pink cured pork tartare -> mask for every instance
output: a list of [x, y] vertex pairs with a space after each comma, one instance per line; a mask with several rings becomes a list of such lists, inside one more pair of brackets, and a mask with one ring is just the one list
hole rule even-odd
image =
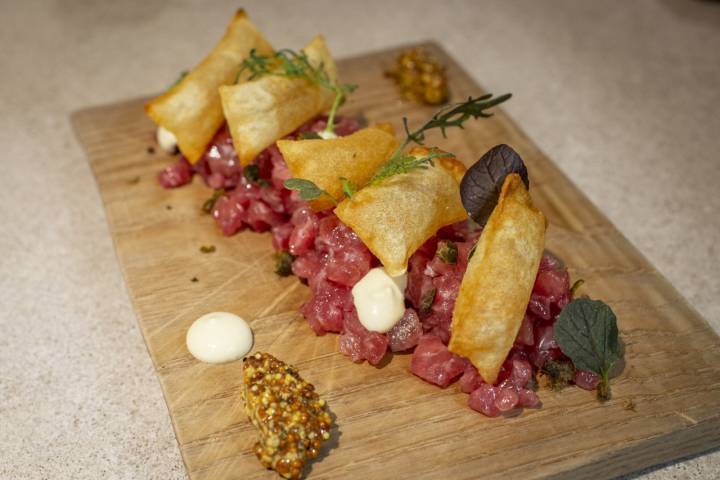
[[[293, 191], [286, 189], [282, 183], [292, 176], [276, 145], [268, 146], [244, 172], [239, 162], [228, 129], [223, 125], [198, 163], [192, 165], [183, 157], [157, 174], [159, 182], [164, 188], [174, 188], [189, 183], [195, 174], [199, 174], [210, 188], [225, 191], [211, 206], [212, 216], [224, 235], [232, 235], [246, 228], [258, 232], [271, 231], [273, 248], [292, 263], [292, 272], [310, 287], [311, 297], [301, 310], [315, 334], [339, 333], [339, 350], [355, 362], [367, 361], [376, 366], [388, 352], [412, 352], [411, 372], [423, 380], [444, 388], [457, 381], [461, 390], [469, 395], [470, 408], [492, 417], [521, 408], [539, 406], [539, 399], [534, 387], [535, 375], [550, 361], [568, 362], [555, 340], [553, 328], [557, 316], [572, 298], [568, 271], [558, 259], [547, 253], [543, 256], [520, 331], [494, 385], [487, 384], [468, 360], [448, 351], [453, 308], [468, 261], [481, 230], [465, 221], [443, 228], [412, 255], [409, 262], [405, 312], [401, 320], [387, 333], [370, 332], [360, 323], [350, 290], [369, 270], [381, 264], [352, 230], [341, 222], [331, 211], [315, 212]], [[598, 375], [577, 369], [571, 381], [582, 388], [593, 390], [598, 382]], [[326, 117], [318, 117], [289, 136], [294, 139], [326, 128]], [[352, 119], [340, 118], [334, 131], [342, 137], [359, 129], [359, 124]], [[441, 253], [448, 249], [454, 253], [449, 257]]]

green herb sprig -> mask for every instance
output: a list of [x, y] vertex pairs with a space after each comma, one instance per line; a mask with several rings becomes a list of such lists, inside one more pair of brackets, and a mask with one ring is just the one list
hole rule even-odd
[[562, 352], [570, 358], [575, 366], [582, 370], [590, 371], [600, 376], [600, 381], [597, 387], [598, 398], [602, 401], [610, 399], [611, 395], [609, 380], [609, 374], [612, 367], [620, 357], [619, 336], [615, 314], [608, 305], [601, 301], [587, 298], [580, 298], [572, 301], [559, 314], [554, 329], [555, 336]]
[[441, 109], [427, 122], [415, 131], [410, 131], [407, 118], [403, 116], [403, 125], [407, 137], [391, 156], [376, 172], [369, 183], [373, 184], [394, 175], [407, 172], [416, 169], [424, 169], [434, 165], [433, 158], [453, 156], [452, 154], [435, 151], [418, 158], [404, 153], [405, 148], [414, 143], [423, 146], [426, 132], [433, 129], [440, 129], [443, 137], [447, 138], [447, 129], [453, 127], [463, 128], [464, 123], [471, 118], [488, 118], [494, 114], [485, 111], [510, 99], [512, 95], [508, 93], [494, 98], [492, 94], [487, 94], [474, 98], [469, 96], [467, 101], [447, 106]]
[[236, 82], [240, 79], [243, 73], [249, 72], [249, 80], [268, 75], [272, 75], [303, 79], [327, 89], [336, 95], [328, 117], [325, 133], [334, 133], [336, 112], [344, 102], [349, 94], [358, 87], [353, 84], [341, 84], [330, 78], [322, 63], [318, 67], [313, 66], [308, 57], [303, 51], [297, 52], [290, 49], [282, 49], [275, 52], [271, 55], [261, 55], [253, 48], [248, 58], [243, 61]]
[[[493, 94], [488, 94], [475, 98], [469, 97], [467, 101], [445, 107], [437, 112], [431, 119], [418, 129], [411, 132], [408, 126], [407, 118], [402, 118], [406, 135], [405, 140], [384, 164], [380, 166], [371, 179], [369, 184], [375, 184], [389, 177], [417, 169], [425, 169], [434, 164], [433, 159], [441, 157], [452, 157], [452, 154], [433, 149], [428, 154], [421, 157], [417, 157], [404, 153], [404, 149], [411, 143], [424, 144], [425, 134], [429, 129], [439, 128], [445, 137], [447, 128], [456, 127], [463, 128], [463, 124], [470, 118], [486, 118], [493, 115], [485, 111], [511, 98], [511, 94], [506, 94], [493, 98]], [[310, 180], [294, 178], [283, 182], [286, 188], [300, 191], [301, 199], [312, 200], [324, 195], [332, 199], [334, 204], [338, 203], [329, 193], [321, 189]], [[357, 186], [350, 184], [344, 177], [340, 177], [345, 195], [351, 197], [357, 190]]]

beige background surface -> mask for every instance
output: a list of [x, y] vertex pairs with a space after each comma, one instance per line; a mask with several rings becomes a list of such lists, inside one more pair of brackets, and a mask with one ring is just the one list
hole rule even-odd
[[[0, 1], [0, 143], [5, 148], [0, 164], [0, 457], [0, 478], [185, 478], [185, 474], [162, 397], [124, 289], [96, 187], [83, 154], [71, 132], [67, 115], [79, 108], [157, 92], [173, 81], [178, 72], [196, 63], [216, 40], [237, 4], [233, 2], [85, 1]], [[316, 32], [323, 32], [337, 57], [402, 43], [434, 38], [453, 54], [483, 86], [496, 93], [512, 91], [516, 96], [505, 108], [531, 136], [716, 328], [720, 331], [720, 193], [720, 3], [688, 0], [505, 2], [383, 2], [243, 2], [246, 9], [276, 46], [300, 46]], [[642, 479], [715, 478], [720, 474], [720, 452], [716, 452], [642, 474]]]

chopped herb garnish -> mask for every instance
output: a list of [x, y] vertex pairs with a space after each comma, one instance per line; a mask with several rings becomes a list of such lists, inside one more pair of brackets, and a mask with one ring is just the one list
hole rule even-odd
[[136, 176], [128, 180], [128, 184], [131, 185], [135, 185], [139, 183], [140, 181], [140, 176]]
[[254, 164], [249, 164], [243, 168], [243, 174], [247, 181], [251, 183], [257, 182], [260, 178], [260, 170], [258, 165]]
[[445, 263], [450, 264], [457, 264], [458, 250], [457, 246], [454, 242], [447, 240], [439, 242], [437, 248], [436, 253], [437, 257]]
[[550, 387], [555, 390], [560, 390], [568, 386], [575, 376], [575, 368], [572, 362], [568, 361], [563, 361], [547, 360], [540, 371], [546, 376]]
[[275, 268], [274, 272], [278, 275], [284, 277], [288, 276], [292, 274], [292, 264], [296, 257], [291, 254], [287, 251], [283, 250], [275, 254]]
[[303, 200], [313, 200], [325, 196], [331, 200], [333, 204], [337, 205], [337, 202], [334, 197], [324, 190], [319, 188], [314, 182], [308, 180], [296, 178], [292, 178], [284, 181], [285, 188], [292, 190], [297, 190]]
[[572, 301], [558, 315], [554, 330], [556, 339], [563, 353], [571, 359], [576, 368], [592, 372], [600, 376], [600, 381], [597, 388], [598, 398], [602, 401], [608, 400], [611, 396], [609, 377], [610, 370], [620, 356], [618, 332], [616, 317], [608, 305], [601, 301], [587, 298], [580, 298]]
[[203, 204], [201, 208], [204, 213], [210, 214], [212, 211], [218, 199], [222, 197], [225, 193], [224, 189], [219, 189], [214, 191], [211, 197], [206, 200]]
[[357, 192], [358, 188], [353, 182], [344, 177], [339, 177], [340, 182], [341, 181], [344, 194], [349, 198], [350, 198]]
[[583, 279], [577, 279], [570, 288], [570, 292], [572, 297], [574, 297], [577, 291], [585, 282]]
[[[464, 122], [471, 118], [486, 118], [493, 115], [484, 111], [509, 99], [512, 94], [507, 94], [493, 98], [493, 94], [487, 94], [476, 98], [469, 97], [467, 101], [446, 107], [437, 112], [430, 120], [417, 130], [410, 132], [406, 118], [403, 118], [404, 127], [406, 132], [406, 139], [384, 164], [380, 166], [371, 179], [369, 184], [374, 184], [389, 177], [417, 169], [425, 169], [434, 165], [433, 159], [443, 157], [453, 157], [452, 154], [435, 149], [431, 149], [428, 154], [418, 157], [404, 153], [404, 149], [412, 142], [423, 146], [426, 131], [437, 127], [446, 137], [446, 129], [452, 127], [463, 128]], [[328, 193], [309, 180], [296, 178], [285, 181], [285, 188], [299, 190], [302, 199], [312, 200], [324, 195], [332, 199], [333, 203], [337, 204], [336, 200]], [[349, 198], [357, 190], [346, 189], [346, 185], [343, 181], [343, 190]], [[294, 186], [288, 186], [289, 181]]]
[[303, 79], [327, 89], [335, 93], [335, 98], [327, 120], [326, 132], [333, 133], [335, 126], [334, 120], [338, 109], [344, 102], [348, 94], [356, 89], [358, 85], [348, 84], [340, 84], [329, 76], [322, 63], [317, 67], [312, 65], [307, 55], [303, 51], [298, 52], [288, 49], [281, 49], [270, 55], [259, 55], [254, 48], [243, 62], [237, 77], [238, 81], [244, 72], [249, 72], [249, 80], [268, 75], [272, 75]]
[[212, 253], [216, 251], [216, 247], [213, 245], [204, 245], [199, 248], [201, 253]]
[[419, 313], [426, 314], [430, 312], [437, 292], [437, 289], [433, 287], [424, 293], [421, 298], [419, 304]]
[[403, 117], [403, 123], [406, 134], [406, 138], [385, 164], [378, 168], [370, 183], [376, 183], [386, 178], [400, 173], [404, 173], [418, 168], [423, 169], [433, 164], [433, 158], [452, 156], [451, 154], [432, 150], [428, 155], [418, 158], [404, 153], [405, 148], [411, 143], [415, 143], [419, 145], [424, 145], [426, 131], [438, 128], [446, 139], [446, 130], [451, 127], [463, 128], [463, 124], [469, 119], [486, 118], [493, 115], [485, 111], [511, 98], [511, 94], [506, 94], [493, 98], [493, 94], [487, 94], [476, 98], [469, 97], [467, 101], [445, 107], [441, 109], [427, 122], [415, 131], [410, 132], [407, 118]]

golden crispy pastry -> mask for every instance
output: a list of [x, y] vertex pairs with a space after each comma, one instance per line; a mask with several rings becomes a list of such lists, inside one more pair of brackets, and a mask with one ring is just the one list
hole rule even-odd
[[512, 173], [505, 178], [497, 206], [493, 211], [481, 235], [462, 281], [454, 309], [449, 347], [450, 351], [469, 358], [487, 384], [494, 384], [501, 367], [509, 352], [519, 331], [530, 297], [544, 249], [546, 222], [544, 215], [532, 205], [531, 199], [519, 175]]
[[[256, 155], [279, 139], [295, 130], [307, 121], [331, 108], [335, 97], [334, 93], [329, 89], [299, 78], [290, 78], [273, 75], [268, 75], [257, 79], [236, 85], [220, 87], [222, 105], [239, 159], [242, 165], [248, 165]], [[316, 36], [303, 50], [311, 64], [316, 68], [322, 65], [329, 78], [334, 82], [337, 77], [336, 67], [322, 36]]]
[[235, 82], [242, 63], [253, 48], [262, 54], [271, 54], [273, 50], [271, 46], [248, 18], [243, 10], [238, 10], [226, 30], [224, 35], [207, 57], [178, 83], [163, 94], [147, 103], [145, 109], [149, 116], [159, 125], [173, 133], [177, 139], [179, 150], [192, 164], [198, 160], [224, 121], [223, 113], [218, 88], [223, 85], [229, 85]]
[[[367, 184], [377, 170], [391, 155], [398, 146], [398, 142], [395, 138], [393, 127], [389, 124], [383, 124], [359, 130], [350, 135], [326, 140], [319, 139], [299, 140], [278, 140], [277, 144], [294, 177], [312, 181], [320, 188], [326, 191], [338, 201], [344, 198], [340, 177], [345, 177], [359, 188]], [[319, 211], [333, 206], [332, 200], [324, 196], [310, 202], [312, 208]]]
[[[379, 258], [390, 275], [400, 275], [406, 270], [409, 257], [428, 239], [442, 227], [465, 219], [467, 215], [461, 203], [458, 186], [465, 169], [462, 163], [451, 157], [434, 159], [434, 165], [426, 169], [417, 169], [390, 177], [362, 189], [350, 198], [343, 200], [335, 210], [336, 215], [357, 234], [374, 255]], [[427, 148], [414, 148], [409, 154], [419, 157], [428, 154]]]

